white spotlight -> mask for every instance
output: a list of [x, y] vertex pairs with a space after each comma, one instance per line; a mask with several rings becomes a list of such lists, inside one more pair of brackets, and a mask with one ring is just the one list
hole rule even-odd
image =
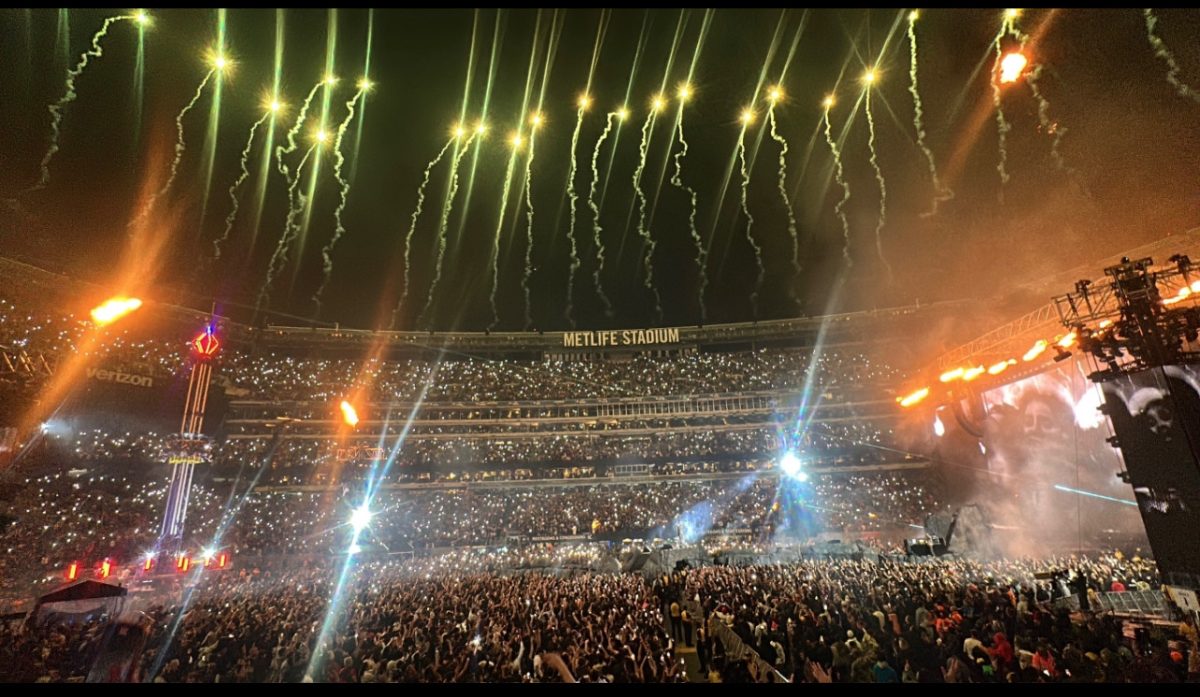
[[353, 511], [350, 519], [350, 523], [355, 532], [359, 532], [368, 526], [373, 515], [366, 504], [364, 504]]
[[789, 451], [781, 458], [780, 465], [784, 473], [796, 479], [801, 473], [801, 462], [795, 453]]

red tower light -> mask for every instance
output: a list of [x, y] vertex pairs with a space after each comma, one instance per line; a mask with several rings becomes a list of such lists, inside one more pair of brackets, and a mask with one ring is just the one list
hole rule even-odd
[[221, 344], [213, 332], [212, 327], [207, 327], [205, 331], [195, 337], [191, 343], [193, 349], [198, 356], [203, 359], [210, 359], [216, 355]]

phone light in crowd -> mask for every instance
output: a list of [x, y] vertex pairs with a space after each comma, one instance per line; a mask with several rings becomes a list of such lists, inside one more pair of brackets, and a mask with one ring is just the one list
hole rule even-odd
[[69, 566], [67, 572], [67, 580], [72, 581], [76, 580], [78, 576], [78, 562], [72, 562]]
[[343, 400], [340, 404], [340, 409], [342, 413], [342, 417], [345, 424], [354, 427], [360, 422], [355, 408], [350, 402]]
[[943, 383], [948, 383], [962, 378], [965, 370], [962, 366], [942, 373], [939, 377], [939, 381]]
[[111, 575], [111, 564], [109, 560], [105, 559], [101, 564], [100, 569], [100, 577], [106, 579]]
[[901, 406], [906, 408], [914, 405], [920, 402], [926, 398], [930, 391], [928, 387], [924, 387], [915, 391], [904, 397], [897, 400]]
[[1039, 356], [1048, 348], [1048, 342], [1040, 338], [1023, 356], [1023, 361], [1028, 362], [1035, 360]]
[[105, 326], [114, 322], [141, 307], [143, 303], [141, 299], [118, 296], [109, 299], [100, 305], [92, 309], [90, 315], [94, 323], [98, 326]]
[[368, 526], [373, 515], [366, 504], [355, 509], [351, 514], [350, 523], [356, 534]]

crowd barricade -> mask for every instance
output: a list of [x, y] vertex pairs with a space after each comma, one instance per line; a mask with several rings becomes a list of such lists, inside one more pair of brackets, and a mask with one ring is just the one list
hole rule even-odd
[[[753, 648], [748, 645], [728, 626], [713, 614], [709, 616], [707, 624], [709, 636], [721, 642], [727, 660], [737, 661], [748, 660], [754, 665], [754, 672], [760, 682], [766, 682], [764, 677], [770, 672], [774, 673], [776, 683], [786, 683], [791, 682], [772, 665], [761, 657]], [[683, 604], [689, 614], [695, 617], [703, 617], [703, 610], [699, 603], [694, 600], [686, 600]]]
[[[1111, 612], [1118, 615], [1141, 617], [1160, 617], [1165, 618], [1170, 615], [1170, 609], [1162, 591], [1158, 590], [1105, 592], [1089, 598], [1089, 609], [1093, 612]], [[1074, 611], [1081, 610], [1080, 596], [1076, 594], [1055, 600], [1055, 605]]]

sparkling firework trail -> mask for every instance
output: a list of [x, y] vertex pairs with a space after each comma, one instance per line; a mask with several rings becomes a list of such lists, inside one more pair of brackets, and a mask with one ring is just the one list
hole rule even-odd
[[525, 166], [525, 180], [524, 185], [527, 223], [526, 238], [526, 244], [523, 275], [521, 283], [524, 297], [524, 327], [527, 331], [532, 324], [530, 282], [532, 272], [533, 226], [534, 212], [531, 195], [531, 181], [532, 165], [534, 157], [534, 148], [536, 137], [535, 132], [531, 133], [529, 154]]
[[[1009, 175], [1006, 168], [1007, 158], [1006, 137], [1011, 127], [1004, 115], [1001, 98], [1001, 89], [999, 79], [1001, 63], [1003, 58], [1002, 41], [1011, 28], [1011, 19], [1006, 17], [994, 41], [996, 53], [992, 77], [993, 101], [998, 129], [998, 144], [999, 158], [997, 166], [997, 170], [1000, 176], [1002, 188], [1009, 180]], [[998, 195], [1003, 202], [1003, 187]]]
[[[425, 191], [430, 179], [432, 171], [457, 139], [457, 135], [449, 139], [434, 159], [429, 162], [425, 168], [422, 181], [417, 190], [417, 203], [411, 218], [410, 226], [405, 237], [404, 246], [404, 276], [401, 296], [392, 315], [391, 327], [395, 329], [410, 287], [410, 262], [412, 241], [418, 220], [422, 212], [425, 199]], [[457, 163], [457, 153], [454, 159]]]
[[868, 144], [871, 164], [880, 189], [880, 195], [879, 218], [875, 230], [875, 241], [877, 253], [887, 272], [889, 284], [893, 278], [893, 269], [886, 259], [883, 251], [881, 233], [886, 221], [886, 203], [887, 195], [886, 182], [879, 164], [875, 145], [876, 139], [876, 133], [871, 106], [871, 96], [872, 88], [868, 86], [865, 98], [865, 113], [867, 118], [869, 133]]
[[750, 180], [746, 162], [745, 133], [744, 127], [739, 136], [737, 148], [741, 178], [741, 190], [740, 203], [743, 214], [746, 218], [745, 237], [753, 249], [757, 271], [754, 289], [750, 296], [753, 316], [756, 320], [758, 316], [758, 297], [762, 287], [765, 276], [765, 268], [763, 260], [762, 249], [752, 234], [753, 219], [748, 207], [748, 192]]
[[933, 154], [926, 142], [926, 133], [923, 121], [923, 105], [918, 86], [918, 56], [917, 41], [915, 31], [915, 23], [918, 13], [914, 10], [909, 16], [909, 22], [907, 32], [910, 48], [910, 78], [909, 91], [912, 96], [914, 105], [914, 127], [917, 138], [917, 143], [927, 160], [934, 190], [933, 208], [922, 216], [926, 217], [936, 215], [940, 204], [953, 198], [955, 193], [943, 184], [938, 174]]
[[42, 190], [47, 184], [50, 176], [49, 167], [52, 159], [59, 149], [60, 130], [65, 106], [76, 99], [75, 80], [86, 68], [91, 58], [101, 58], [103, 51], [101, 41], [106, 35], [111, 25], [119, 21], [128, 20], [138, 21], [138, 15], [119, 15], [105, 19], [101, 27], [92, 38], [91, 49], [83, 53], [75, 67], [68, 71], [65, 83], [66, 92], [56, 103], [48, 107], [52, 117], [51, 126], [51, 140], [47, 151], [41, 160], [39, 181], [26, 191]]
[[794, 210], [787, 192], [786, 183], [787, 176], [786, 167], [786, 156], [789, 151], [789, 146], [787, 141], [777, 130], [774, 112], [774, 103], [768, 110], [768, 117], [770, 136], [781, 146], [778, 158], [778, 189], [786, 210], [788, 225], [788, 231], [792, 245], [792, 256], [793, 278], [798, 277], [801, 272], [799, 260], [799, 241]]
[[650, 132], [656, 119], [657, 109], [651, 109], [644, 122], [641, 131], [641, 141], [639, 147], [639, 162], [632, 179], [638, 202], [639, 216], [637, 230], [644, 243], [643, 265], [645, 270], [644, 285], [654, 295], [656, 317], [662, 318], [661, 300], [653, 281], [653, 252], [656, 246], [646, 226], [646, 213], [647, 199], [641, 187], [641, 179], [645, 169]]
[[288, 168], [282, 157], [293, 152], [299, 148], [295, 140], [306, 120], [307, 112], [316, 93], [320, 88], [331, 84], [331, 79], [324, 78], [314, 85], [307, 94], [298, 113], [296, 120], [286, 135], [286, 145], [277, 146], [275, 153], [278, 169], [284, 176], [290, 187], [293, 180]]
[[169, 191], [177, 174], [178, 168], [186, 148], [184, 136], [183, 117], [195, 106], [202, 94], [204, 89], [213, 76], [217, 72], [217, 68], [212, 68], [206, 74], [198, 86], [192, 98], [178, 114], [175, 120], [177, 135], [177, 140], [175, 146], [175, 154], [170, 167], [170, 173], [167, 180], [157, 193], [152, 195], [139, 215], [134, 219], [135, 223], [147, 217], [151, 212], [156, 201]]
[[1043, 131], [1048, 135], [1053, 135], [1050, 152], [1057, 168], [1069, 175], [1074, 175], [1074, 170], [1067, 166], [1061, 154], [1060, 147], [1061, 140], [1068, 130], [1057, 123], [1051, 121], [1049, 114], [1050, 105], [1041, 92], [1038, 82], [1044, 66], [1038, 65], [1026, 78], [1038, 106], [1039, 123]]
[[269, 298], [270, 290], [277, 274], [286, 265], [287, 257], [287, 250], [292, 240], [299, 231], [295, 221], [304, 204], [304, 195], [298, 192], [298, 186], [301, 179], [300, 175], [309, 158], [319, 145], [315, 142], [305, 153], [295, 172], [295, 176], [289, 181], [288, 194], [289, 207], [283, 232], [269, 262], [267, 273], [256, 302], [256, 313]]
[[339, 202], [334, 212], [335, 224], [335, 233], [322, 249], [323, 271], [322, 281], [312, 298], [316, 306], [316, 312], [319, 317], [321, 306], [321, 297], [330, 280], [333, 266], [332, 255], [333, 248], [346, 232], [342, 217], [346, 204], [351, 185], [343, 174], [345, 160], [342, 150], [342, 142], [349, 125], [354, 120], [356, 105], [370, 89], [370, 83], [364, 78], [354, 96], [346, 102], [347, 115], [339, 125], [334, 142], [335, 163], [334, 168], [335, 179], [339, 185]]
[[1158, 19], [1151, 8], [1145, 8], [1143, 11], [1148, 38], [1156, 56], [1165, 62], [1168, 68], [1166, 79], [1174, 87], [1180, 96], [1200, 102], [1200, 93], [1179, 79], [1181, 69], [1174, 55], [1158, 35], [1154, 32]]
[[611, 132], [614, 120], [620, 118], [623, 112], [611, 112], [606, 115], [606, 126], [594, 148], [591, 163], [592, 179], [589, 190], [588, 203], [593, 215], [593, 240], [596, 252], [597, 265], [593, 273], [593, 280], [596, 291], [604, 307], [606, 316], [612, 318], [613, 310], [611, 303], [603, 290], [601, 278], [605, 259], [604, 255], [605, 249], [602, 239], [602, 227], [600, 221], [600, 213], [597, 201], [597, 191], [599, 182], [598, 161], [602, 145]]
[[681, 148], [674, 156], [675, 171], [669, 183], [688, 194], [690, 199], [689, 230], [696, 249], [696, 261], [699, 277], [698, 298], [701, 322], [706, 321], [706, 312], [705, 293], [708, 283], [707, 270], [707, 253], [703, 240], [696, 227], [697, 203], [697, 193], [693, 188], [685, 184], [682, 179], [682, 159], [687, 156], [689, 147], [684, 137], [682, 112], [677, 123], [677, 134]]
[[61, 7], [58, 12], [55, 43], [56, 51], [61, 50], [61, 58], [64, 66], [69, 65], [70, 57], [70, 33], [69, 10]]
[[852, 266], [853, 262], [850, 252], [850, 233], [848, 219], [845, 213], [845, 207], [850, 197], [850, 187], [845, 179], [840, 150], [832, 136], [828, 107], [824, 114], [824, 133], [826, 142], [829, 146], [834, 159], [835, 171], [835, 180], [843, 188], [843, 196], [835, 206], [835, 213], [842, 224], [844, 239], [843, 256], [848, 266]]
[[573, 299], [575, 276], [581, 266], [576, 235], [578, 193], [575, 187], [575, 179], [577, 172], [577, 151], [584, 115], [591, 105], [592, 99], [590, 92], [603, 41], [611, 14], [611, 9], [601, 13], [585, 90], [579, 99], [576, 124], [572, 134], [567, 189], [570, 209], [568, 235], [570, 264], [569, 262], [564, 315], [571, 327], [575, 327]]
[[261, 125], [275, 113], [269, 109], [263, 116], [252, 125], [245, 146], [242, 151], [240, 162], [240, 174], [230, 187], [228, 192], [232, 207], [225, 221], [225, 227], [222, 235], [214, 241], [214, 262], [219, 260], [221, 255], [221, 244], [230, 237], [240, 205], [237, 191], [240, 186], [249, 176], [248, 161], [257, 129]]
[[497, 225], [493, 242], [491, 264], [491, 286], [489, 300], [492, 313], [492, 320], [488, 327], [489, 331], [495, 328], [499, 321], [498, 308], [496, 298], [498, 288], [499, 268], [499, 254], [501, 234], [504, 226], [505, 214], [517, 157], [516, 150], [510, 157], [505, 176]]
[[425, 317], [432, 307], [436, 290], [441, 278], [447, 244], [447, 237], [449, 221], [455, 199], [459, 186], [459, 170], [461, 161], [475, 139], [482, 131], [478, 128], [456, 152], [452, 160], [449, 181], [449, 186], [439, 221], [436, 239], [437, 245], [437, 252], [434, 269], [434, 273], [425, 304], [419, 316], [418, 321]]
[[577, 170], [577, 163], [576, 152], [587, 102], [581, 102], [577, 114], [576, 124], [572, 134], [567, 186], [567, 192], [569, 200], [569, 223], [568, 234], [570, 263], [568, 269], [568, 276], [566, 292], [566, 306], [564, 315], [573, 329], [575, 325], [573, 315], [573, 294], [574, 278], [581, 264], [575, 232], [576, 222], [576, 208], [578, 197], [575, 185], [575, 178]]

